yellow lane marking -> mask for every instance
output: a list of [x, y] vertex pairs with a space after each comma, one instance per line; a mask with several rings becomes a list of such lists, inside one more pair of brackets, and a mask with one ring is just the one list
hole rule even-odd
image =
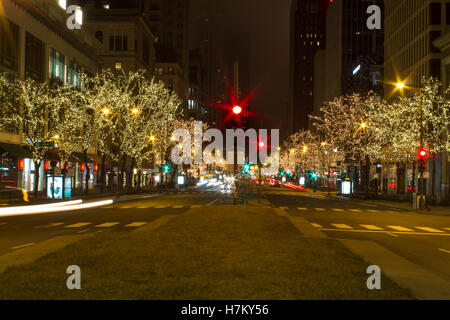
[[443, 228], [446, 230], [450, 231], [450, 228]]
[[338, 212], [343, 212], [344, 210], [343, 209], [339, 209], [335, 208], [331, 210]]
[[373, 225], [361, 225], [363, 224], [359, 225], [367, 229], [372, 230], [383, 230], [383, 229]]
[[450, 238], [450, 234], [446, 233], [432, 233], [416, 232], [412, 232], [386, 231], [365, 230], [358, 230], [338, 229], [332, 229], [320, 228], [317, 230], [322, 231], [345, 232], [366, 233], [379, 233], [391, 235], [402, 235], [400, 234], [407, 235], [414, 235], [435, 236], [449, 236]]
[[146, 209], [154, 206], [150, 204], [148, 205], [138, 206], [137, 209]]
[[407, 232], [413, 232], [414, 230], [400, 226], [386, 226], [388, 227], [395, 230]]
[[136, 222], [129, 224], [124, 227], [139, 227], [144, 225], [148, 223], [146, 222]]
[[325, 211], [325, 209], [323, 208], [315, 208], [316, 211]]
[[126, 205], [128, 206], [121, 206], [118, 208], [123, 209], [127, 209], [134, 208], [134, 206], [130, 205]]
[[90, 223], [75, 223], [77, 224], [74, 224], [70, 225], [64, 227], [66, 228], [78, 228], [92, 224]]
[[345, 224], [331, 224], [334, 226], [339, 229], [353, 229], [353, 228]]
[[323, 227], [319, 224], [315, 223], [311, 223], [312, 226], [316, 228], [321, 228]]
[[119, 222], [109, 222], [107, 223], [102, 224], [100, 225], [95, 226], [97, 227], [101, 227], [105, 228], [114, 226], [119, 224]]
[[426, 227], [415, 227], [415, 228], [426, 231], [434, 233], [443, 233], [445, 232], [437, 229]]
[[350, 209], [350, 211], [355, 212], [360, 212], [363, 210], [357, 209]]
[[378, 213], [381, 211], [377, 210], [368, 210], [368, 212]]
[[302, 211], [307, 211], [308, 209], [307, 208], [299, 207], [296, 209]]
[[450, 251], [443, 249], [439, 248], [440, 251], [445, 252], [450, 254]]

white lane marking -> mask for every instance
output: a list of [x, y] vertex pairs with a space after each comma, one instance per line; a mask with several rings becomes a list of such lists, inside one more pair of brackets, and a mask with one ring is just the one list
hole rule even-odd
[[31, 243], [23, 245], [19, 246], [10, 248], [13, 249], [13, 250], [22, 248], [30, 246], [36, 244], [34, 243]]
[[383, 230], [383, 229], [373, 225], [365, 225], [361, 224], [360, 226], [369, 230]]
[[220, 200], [218, 199], [215, 200], [207, 204], [206, 206], [211, 206]]
[[395, 237], [399, 237], [399, 235], [388, 232], [385, 234]]
[[314, 208], [314, 210], [319, 211], [327, 211], [323, 208]]
[[450, 254], [450, 251], [443, 249], [439, 248], [440, 251], [445, 252]]
[[127, 227], [139, 227], [144, 225], [148, 223], [149, 222], [136, 222], [132, 223], [124, 226]]
[[109, 222], [99, 225], [95, 226], [97, 227], [106, 228], [114, 226], [119, 224], [119, 222]]
[[324, 228], [319, 224], [315, 223], [311, 223], [312, 226], [316, 228]]
[[342, 209], [334, 208], [331, 210], [338, 212], [342, 212], [345, 210]]
[[83, 230], [76, 232], [79, 234], [84, 233], [89, 231], [89, 229], [85, 229], [87, 230]]
[[74, 224], [70, 225], [64, 227], [66, 228], [78, 228], [92, 224], [90, 223], [75, 223], [77, 224]]
[[414, 230], [400, 226], [386, 226], [392, 229], [400, 231], [413, 232]]
[[444, 233], [444, 231], [432, 228], [426, 227], [415, 227], [415, 228], [429, 232], [436, 233]]
[[345, 224], [331, 224], [334, 226], [339, 229], [353, 229], [353, 228]]

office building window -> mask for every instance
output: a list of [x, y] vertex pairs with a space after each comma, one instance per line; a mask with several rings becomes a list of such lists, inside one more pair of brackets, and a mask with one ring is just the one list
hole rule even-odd
[[27, 31], [26, 36], [25, 61], [25, 70], [26, 76], [35, 80], [39, 81], [43, 81], [44, 61], [44, 43], [29, 33]]
[[74, 86], [78, 89], [81, 89], [81, 80], [80, 73], [81, 69], [80, 66], [73, 61], [72, 60], [69, 64], [68, 73], [68, 83]]
[[430, 18], [431, 24], [432, 24], [436, 25], [441, 24], [441, 3], [431, 3], [430, 6]]
[[52, 48], [50, 48], [49, 61], [49, 79], [54, 81], [58, 81], [64, 83], [66, 78], [66, 73], [65, 56], [56, 50]]
[[15, 24], [6, 19], [7, 24], [0, 24], [0, 65], [7, 68], [11, 70], [17, 71], [18, 65], [18, 43], [19, 27]]
[[102, 43], [103, 43], [103, 32], [99, 30], [99, 32], [98, 30], [95, 34], [95, 38]]

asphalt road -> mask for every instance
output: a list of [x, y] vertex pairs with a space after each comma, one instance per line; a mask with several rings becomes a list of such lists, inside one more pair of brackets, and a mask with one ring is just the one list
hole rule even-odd
[[302, 216], [317, 229], [321, 231], [331, 238], [341, 239], [373, 240], [389, 250], [439, 276], [450, 281], [450, 217], [403, 211], [390, 208], [327, 197], [326, 193], [322, 194], [286, 189], [273, 189], [266, 190], [266, 195], [271, 204], [276, 207], [284, 207], [291, 216]]
[[[450, 217], [414, 213], [333, 198], [329, 198], [324, 194], [280, 188], [264, 188], [264, 194], [273, 207], [282, 208], [291, 216], [301, 216], [332, 239], [348, 239], [372, 240], [395, 253], [439, 276], [450, 281]], [[223, 192], [217, 187], [204, 187], [191, 189], [184, 193], [140, 200], [120, 202], [105, 207], [71, 212], [50, 213], [22, 216], [0, 217], [0, 255], [45, 241], [56, 236], [65, 235], [106, 232], [125, 232], [134, 230], [164, 215], [173, 215], [182, 214], [192, 208], [219, 205], [231, 205], [234, 200], [230, 191]]]
[[104, 232], [125, 232], [134, 230], [164, 215], [173, 215], [182, 214], [194, 207], [218, 204], [233, 204], [231, 191], [222, 191], [217, 187], [203, 187], [191, 189], [186, 192], [147, 199], [114, 203], [109, 206], [77, 211], [61, 212], [18, 216], [0, 217], [0, 255], [45, 241], [56, 236], [97, 233]]

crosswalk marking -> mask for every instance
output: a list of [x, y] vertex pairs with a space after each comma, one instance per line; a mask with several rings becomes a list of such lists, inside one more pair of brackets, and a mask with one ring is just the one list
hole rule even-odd
[[325, 209], [323, 208], [315, 208], [316, 211], [325, 211]]
[[342, 212], [345, 210], [342, 209], [334, 208], [331, 210], [338, 212]]
[[297, 210], [304, 211], [309, 210], [307, 208], [299, 207], [298, 206]]
[[373, 225], [365, 225], [361, 224], [360, 226], [369, 230], [375, 230], [379, 231], [383, 230], [383, 229]]
[[95, 226], [97, 227], [99, 227], [106, 228], [111, 227], [119, 224], [119, 222], [109, 222], [99, 225]]
[[132, 223], [124, 226], [127, 227], [139, 227], [144, 225], [148, 223], [146, 222], [136, 222]]
[[78, 228], [92, 224], [90, 223], [77, 223], [75, 224], [69, 225], [64, 228]]
[[443, 233], [445, 232], [437, 229], [426, 227], [415, 227], [415, 228], [429, 232], [436, 233]]
[[389, 228], [399, 231], [403, 231], [410, 232], [414, 231], [414, 230], [400, 226], [388, 226]]
[[147, 209], [153, 207], [153, 205], [151, 204], [146, 205], [138, 206], [137, 209]]
[[316, 228], [324, 228], [319, 224], [315, 223], [311, 223], [312, 226]]
[[334, 226], [339, 229], [353, 229], [353, 228], [345, 224], [331, 224]]

